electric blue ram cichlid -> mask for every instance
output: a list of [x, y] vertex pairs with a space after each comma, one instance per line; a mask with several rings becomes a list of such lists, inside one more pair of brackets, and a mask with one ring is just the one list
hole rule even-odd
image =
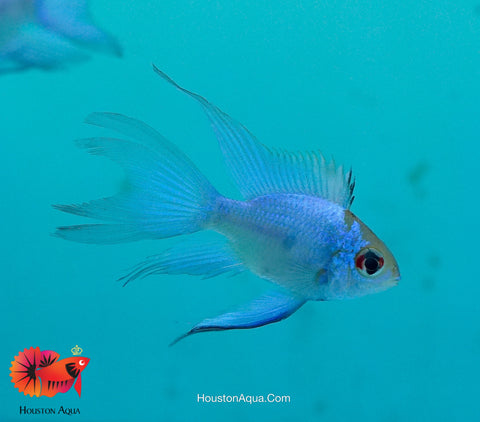
[[84, 60], [88, 58], [85, 48], [100, 50], [117, 55], [121, 55], [121, 49], [117, 42], [108, 34], [97, 27], [93, 22], [88, 9], [87, 0], [0, 0], [0, 73], [20, 71], [35, 67], [47, 70], [63, 67], [65, 63]]
[[143, 262], [122, 279], [127, 282], [153, 274], [186, 274], [210, 277], [229, 272], [238, 273], [247, 270], [277, 285], [274, 289], [237, 310], [204, 320], [178, 339], [200, 332], [258, 327], [285, 319], [307, 302], [353, 298], [385, 290], [396, 285], [400, 277], [396, 260], [381, 240], [349, 210], [353, 200], [354, 181], [351, 172], [335, 166], [333, 160], [328, 164], [318, 152], [294, 153], [268, 148], [257, 141], [247, 129], [202, 97], [179, 86], [164, 73], [154, 69], [165, 80], [200, 103], [213, 126], [226, 163], [245, 201], [227, 199], [219, 193], [184, 154], [152, 128], [142, 122], [119, 114], [93, 113], [86, 119], [87, 123], [116, 131], [131, 140], [107, 138], [92, 138], [78, 141], [79, 145], [95, 155], [104, 155], [121, 165], [127, 173], [130, 189], [111, 197], [76, 205], [57, 205], [59, 210], [112, 223], [60, 227], [56, 234], [62, 238], [79, 242], [105, 244], [172, 237], [212, 229], [222, 235], [217, 243], [197, 244], [188, 241]]

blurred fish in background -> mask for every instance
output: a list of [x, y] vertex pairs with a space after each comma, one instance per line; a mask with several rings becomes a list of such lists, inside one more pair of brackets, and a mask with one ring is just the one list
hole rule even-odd
[[82, 61], [89, 58], [88, 50], [96, 50], [119, 56], [123, 53], [120, 46], [112, 36], [95, 25], [89, 13], [87, 0], [0, 0], [0, 74], [25, 70], [32, 68], [40, 68], [46, 70], [50, 70], [64, 67], [66, 63]]

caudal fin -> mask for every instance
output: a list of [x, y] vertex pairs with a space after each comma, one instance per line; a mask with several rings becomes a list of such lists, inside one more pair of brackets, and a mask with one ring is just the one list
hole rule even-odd
[[217, 198], [219, 194], [189, 159], [189, 158], [152, 128], [140, 121], [121, 115], [109, 113], [93, 113], [87, 118], [86, 123], [110, 129], [120, 133], [134, 141], [110, 138], [92, 138], [78, 141], [78, 145], [94, 155], [103, 155], [120, 164], [126, 172], [129, 188], [114, 196], [77, 205], [54, 205], [56, 209], [73, 214], [114, 223], [112, 224], [91, 224], [63, 227], [58, 228], [56, 235], [65, 239], [85, 243], [109, 244], [147, 239], [157, 239], [195, 232], [204, 228], [208, 222]]
[[10, 375], [15, 388], [16, 388], [25, 395], [36, 396], [40, 396], [41, 388], [41, 384], [40, 380], [36, 375], [36, 371], [42, 361], [42, 353], [38, 347], [36, 348], [31, 347], [30, 349], [25, 349], [17, 355], [11, 363], [10, 371]]

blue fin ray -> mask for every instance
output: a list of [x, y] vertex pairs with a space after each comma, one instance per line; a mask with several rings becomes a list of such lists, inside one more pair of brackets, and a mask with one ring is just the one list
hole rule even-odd
[[234, 275], [246, 270], [245, 267], [235, 256], [234, 252], [230, 247], [227, 239], [222, 238], [215, 241], [206, 242], [194, 241], [184, 241], [165, 251], [161, 254], [155, 255], [149, 258], [135, 267], [127, 274], [118, 280], [123, 281], [125, 285], [134, 280], [144, 278], [151, 275], [168, 274], [185, 274], [201, 276], [205, 279], [229, 272]]
[[272, 291], [254, 300], [235, 311], [226, 313], [213, 318], [206, 319], [194, 326], [191, 330], [179, 337], [170, 344], [173, 345], [184, 338], [193, 334], [210, 331], [218, 331], [234, 329], [245, 329], [254, 328], [280, 321], [288, 317], [301, 307], [307, 301], [303, 297], [295, 295], [287, 290], [282, 291]]
[[64, 239], [81, 243], [96, 244], [113, 244], [141, 240], [149, 236], [149, 234], [141, 232], [137, 226], [122, 224], [86, 224], [82, 225], [66, 226], [57, 228], [55, 235]]
[[316, 196], [329, 200], [340, 205], [345, 208], [349, 208], [353, 200], [354, 181], [351, 170], [345, 172], [342, 166], [336, 166], [333, 160], [327, 163], [321, 153], [316, 151], [308, 152], [290, 152], [278, 149], [269, 149], [259, 142], [246, 128], [201, 96], [185, 89], [172, 80], [169, 76], [154, 66], [155, 72], [176, 88], [197, 100], [203, 107], [214, 129], [227, 165], [242, 195], [247, 199], [269, 194], [280, 193], [292, 193]]
[[[93, 154], [106, 156], [122, 166], [127, 176], [128, 188], [113, 197], [94, 200], [83, 204], [57, 205], [53, 207], [65, 212], [82, 216], [117, 223], [112, 225], [88, 225], [61, 227], [56, 233], [59, 237], [86, 243], [114, 243], [144, 239], [164, 238], [194, 232], [202, 229], [208, 220], [218, 193], [187, 157], [172, 144], [148, 126], [134, 119], [118, 115], [94, 113], [88, 120], [99, 125], [110, 126], [141, 143], [111, 138], [90, 138], [77, 141], [78, 145]], [[109, 232], [112, 237], [108, 239]]]

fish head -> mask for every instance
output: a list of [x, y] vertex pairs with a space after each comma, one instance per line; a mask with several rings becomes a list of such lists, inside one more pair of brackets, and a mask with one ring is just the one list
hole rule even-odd
[[329, 293], [327, 299], [341, 299], [358, 297], [386, 290], [397, 285], [400, 278], [400, 273], [398, 263], [389, 249], [363, 222], [350, 211], [346, 210], [344, 216], [346, 230], [343, 242], [334, 255], [329, 273]]
[[87, 366], [90, 360], [89, 358], [84, 357], [82, 358], [78, 358], [78, 367], [80, 370], [81, 372]]
[[62, 361], [69, 375], [75, 378], [85, 369], [91, 359], [84, 357], [73, 357], [62, 360]]

